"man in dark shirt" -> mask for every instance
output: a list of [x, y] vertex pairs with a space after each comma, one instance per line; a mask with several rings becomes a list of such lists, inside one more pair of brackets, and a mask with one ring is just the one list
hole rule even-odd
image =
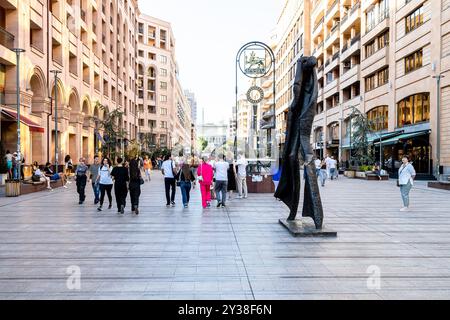
[[126, 205], [126, 201], [128, 190], [127, 184], [129, 180], [129, 174], [128, 169], [123, 166], [123, 159], [119, 157], [117, 160], [118, 166], [114, 167], [110, 175], [114, 178], [115, 185], [114, 183], [115, 196], [118, 209], [118, 213], [124, 214], [124, 209]]

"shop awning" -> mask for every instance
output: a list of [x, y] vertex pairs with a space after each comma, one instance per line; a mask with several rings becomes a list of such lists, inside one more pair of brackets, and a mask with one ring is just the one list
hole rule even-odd
[[[381, 138], [383, 142], [384, 141], [387, 139], [390, 139], [396, 136], [403, 134], [403, 131], [399, 131], [397, 132], [385, 133], [381, 134]], [[380, 137], [376, 135], [372, 135], [367, 140], [369, 144], [379, 144], [379, 141]], [[342, 146], [342, 149], [350, 149], [350, 145], [348, 144]]]
[[[394, 145], [404, 140], [407, 140], [418, 137], [428, 135], [430, 134], [430, 131], [428, 130], [424, 131], [422, 131], [410, 133], [405, 133], [386, 140], [381, 143], [384, 145]], [[379, 141], [374, 144], [379, 145]]]
[[[21, 123], [29, 127], [30, 131], [44, 133], [44, 128], [34, 122], [28, 118], [22, 115], [21, 114], [20, 119]], [[17, 121], [17, 113], [14, 111], [3, 109], [2, 108], [2, 113], [13, 120]]]

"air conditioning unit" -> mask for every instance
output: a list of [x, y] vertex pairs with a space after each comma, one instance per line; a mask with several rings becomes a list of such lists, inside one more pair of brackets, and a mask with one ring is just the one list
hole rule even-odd
[[345, 69], [350, 69], [351, 67], [351, 62], [345, 62], [344, 61], [343, 66]]

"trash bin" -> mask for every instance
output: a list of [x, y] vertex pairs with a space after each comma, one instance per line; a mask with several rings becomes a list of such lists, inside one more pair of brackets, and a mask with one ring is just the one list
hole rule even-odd
[[20, 196], [21, 190], [21, 181], [9, 180], [7, 181], [6, 182], [5, 189], [5, 193], [6, 197], [16, 197]]

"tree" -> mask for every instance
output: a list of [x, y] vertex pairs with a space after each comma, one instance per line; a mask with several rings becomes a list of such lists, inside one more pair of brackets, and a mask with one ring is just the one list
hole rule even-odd
[[201, 150], [202, 153], [206, 148], [208, 146], [208, 142], [207, 141], [204, 137], [200, 137], [198, 143], [199, 141], [198, 145], [200, 146]]
[[354, 106], [352, 112], [350, 116], [352, 129], [351, 133], [352, 143], [352, 153], [350, 156], [350, 160], [356, 161], [358, 165], [366, 165], [373, 164], [372, 150], [369, 146], [368, 137], [372, 132], [372, 125], [365, 114], [355, 107]]
[[127, 132], [121, 127], [120, 123], [122, 122], [123, 112], [118, 109], [108, 113], [107, 107], [102, 105], [98, 101], [96, 105], [100, 109], [104, 111], [104, 119], [99, 121], [99, 125], [103, 132], [102, 154], [110, 159], [114, 162], [119, 155], [118, 149], [119, 151], [121, 148], [121, 142], [126, 138]]

